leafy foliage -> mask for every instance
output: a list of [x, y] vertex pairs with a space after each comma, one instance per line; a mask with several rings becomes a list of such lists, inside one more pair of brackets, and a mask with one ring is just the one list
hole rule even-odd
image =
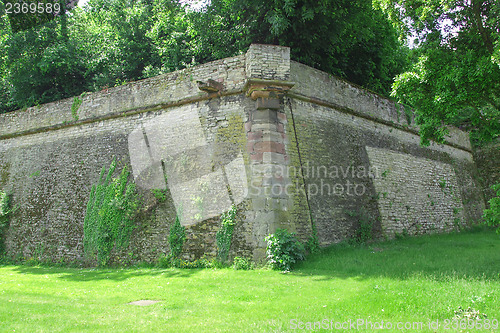
[[204, 10], [194, 11], [176, 0], [90, 0], [84, 9], [77, 7], [65, 14], [38, 21], [27, 16], [18, 17], [31, 21], [20, 24], [28, 28], [19, 29], [5, 13], [5, 0], [0, 0], [0, 113], [32, 106], [78, 95], [87, 91], [95, 91], [217, 59], [243, 53], [251, 43], [268, 43], [290, 46], [293, 59], [347, 79], [384, 94], [388, 94], [393, 77], [403, 69], [407, 51], [400, 46], [394, 29], [381, 12], [372, 8], [370, 0], [355, 1], [336, 1], [290, 0], [284, 1], [212, 0]]
[[89, 257], [96, 257], [99, 265], [103, 266], [109, 264], [110, 254], [114, 247], [122, 248], [127, 247], [131, 233], [136, 227], [133, 219], [139, 205], [139, 200], [135, 190], [135, 184], [128, 182], [129, 171], [124, 167], [119, 177], [111, 178], [116, 168], [116, 160], [113, 160], [107, 173], [105, 167], [102, 168], [98, 184], [92, 186], [84, 221], [84, 248], [85, 254]]
[[60, 0], [56, 1], [52, 0], [23, 1], [18, 0], [5, 1], [13, 4], [11, 13], [7, 14], [13, 31], [15, 32], [28, 30], [32, 28], [53, 20], [67, 11], [73, 8], [75, 4], [76, 0]]
[[241, 257], [235, 257], [233, 261], [233, 265], [232, 267], [237, 270], [250, 270], [254, 268], [254, 266], [253, 264], [249, 259]]
[[396, 32], [380, 10], [373, 10], [371, 0], [351, 1], [344, 0], [340, 1], [328, 0], [319, 2], [314, 0], [288, 0], [284, 1], [274, 0], [212, 0], [204, 11], [191, 13], [190, 18], [197, 33], [194, 42], [198, 62], [203, 62], [234, 55], [245, 51], [251, 43], [262, 43], [283, 45], [291, 47], [291, 56], [295, 60], [335, 75], [339, 76], [383, 94], [388, 94], [393, 77], [404, 69], [406, 58], [406, 50], [399, 45]]
[[492, 186], [492, 189], [497, 192], [497, 196], [489, 200], [489, 208], [484, 211], [483, 217], [486, 223], [487, 224], [491, 226], [496, 226], [497, 228], [497, 233], [500, 233], [500, 184], [495, 184], [497, 185]]
[[477, 144], [490, 141], [500, 135], [500, 70], [499, 53], [500, 5], [498, 1], [483, 1], [475, 0], [469, 1], [455, 0], [445, 1], [433, 0], [424, 2], [417, 0], [378, 0], [377, 2], [385, 11], [399, 29], [401, 37], [417, 36], [416, 43], [420, 46], [413, 51], [415, 60], [411, 69], [397, 77], [393, 86], [392, 94], [402, 102], [415, 108], [423, 144], [429, 144], [430, 139], [442, 142], [448, 133], [447, 125], [453, 125], [472, 131], [471, 136], [472, 141]]
[[170, 253], [171, 258], [178, 258], [182, 251], [183, 245], [186, 239], [185, 231], [185, 227], [180, 224], [179, 218], [180, 217], [176, 216], [176, 220], [170, 229], [169, 239]]
[[1, 41], [1, 47], [5, 49], [5, 54], [0, 65], [1, 74], [3, 78], [3, 89], [6, 99], [1, 102], [3, 111], [8, 111], [19, 108], [27, 107], [65, 98], [79, 94], [83, 87], [85, 66], [79, 49], [74, 40], [68, 39], [61, 29], [60, 23], [62, 19], [58, 18], [34, 29], [19, 32], [15, 34], [6, 34]]
[[162, 268], [181, 268], [185, 269], [208, 268], [222, 268], [223, 266], [214, 259], [210, 260], [203, 257], [199, 259], [192, 261], [187, 261], [180, 258], [176, 258], [171, 256], [165, 256], [160, 258], [158, 262], [158, 266]]
[[217, 254], [217, 259], [223, 262], [227, 261], [231, 244], [234, 228], [236, 223], [235, 219], [237, 210], [235, 205], [232, 205], [228, 211], [221, 214], [221, 224], [219, 229], [216, 234]]
[[104, 89], [132, 81], [182, 68], [192, 60], [188, 46], [184, 40], [189, 40], [189, 31], [181, 5], [173, 0], [134, 1], [104, 0], [92, 0], [87, 3], [86, 9], [76, 8], [71, 11], [71, 15], [61, 15], [33, 26], [29, 29], [14, 30], [4, 10], [4, 2], [0, 1], [0, 113], [32, 106], [78, 95], [84, 92]]
[[269, 262], [274, 269], [278, 269], [284, 271], [290, 271], [295, 263], [305, 259], [305, 251], [304, 246], [296, 237], [294, 233], [290, 233], [285, 229], [277, 229], [275, 233], [268, 236], [265, 239], [267, 243], [267, 257]]
[[77, 96], [75, 96], [73, 100], [73, 105], [72, 103], [71, 110], [72, 116], [75, 121], [78, 121], [79, 117], [78, 114], [78, 110], [81, 105], [83, 101]]

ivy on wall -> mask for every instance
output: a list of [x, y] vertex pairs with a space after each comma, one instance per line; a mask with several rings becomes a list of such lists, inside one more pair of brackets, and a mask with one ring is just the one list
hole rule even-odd
[[236, 223], [235, 219], [236, 215], [236, 206], [232, 205], [228, 211], [221, 214], [221, 226], [216, 234], [217, 254], [217, 259], [221, 262], [226, 262], [228, 258], [230, 248], [234, 229]]
[[182, 250], [184, 242], [186, 238], [185, 231], [185, 227], [180, 224], [179, 217], [176, 215], [176, 219], [170, 230], [169, 238], [170, 254], [172, 258], [178, 258]]
[[99, 182], [92, 186], [84, 221], [84, 249], [85, 255], [89, 258], [96, 258], [99, 265], [107, 265], [109, 262], [110, 254], [114, 247], [123, 248], [127, 246], [130, 238], [131, 233], [135, 228], [134, 218], [139, 206], [139, 199], [136, 193], [135, 184], [128, 182], [129, 172], [125, 166], [121, 172], [119, 177], [111, 178], [116, 168], [116, 161], [113, 159], [107, 173], [103, 166], [100, 176]]

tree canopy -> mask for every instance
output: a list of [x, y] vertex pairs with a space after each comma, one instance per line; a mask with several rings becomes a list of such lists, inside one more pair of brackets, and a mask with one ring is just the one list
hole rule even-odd
[[[181, 1], [171, 0], [90, 0], [84, 9], [78, 7], [63, 11], [58, 15], [8, 17], [5, 13], [5, 1], [0, 0], [0, 59], [0, 112], [6, 112], [77, 95], [86, 91], [94, 91], [221, 58], [245, 52], [251, 43], [268, 43], [290, 46], [293, 59], [339, 76], [385, 95], [389, 95], [392, 78], [403, 70], [407, 51], [398, 41], [396, 31], [380, 9], [375, 11], [370, 0], [351, 1], [275, 0], [213, 0], [201, 10], [194, 11]], [[65, 6], [75, 1], [66, 0]]]
[[471, 131], [471, 138], [477, 145], [494, 139], [500, 135], [500, 45], [499, 37], [500, 31], [500, 3], [496, 1], [462, 0], [377, 0], [378, 5], [386, 12], [399, 31], [401, 37], [415, 36], [418, 47], [414, 49], [414, 61], [411, 69], [397, 76], [393, 85], [392, 95], [401, 101], [415, 108], [417, 115], [417, 121], [421, 127], [422, 143], [427, 144], [430, 140], [443, 141], [447, 133], [446, 125], [454, 125]]
[[346, 79], [380, 93], [388, 95], [393, 77], [404, 69], [406, 58], [406, 49], [398, 42], [397, 33], [382, 11], [373, 9], [371, 0], [361, 0], [357, 1], [343, 0], [212, 0], [204, 11], [192, 13], [191, 17], [196, 31], [196, 45], [200, 62], [229, 56], [246, 50], [251, 43], [277, 44], [291, 47], [291, 55], [292, 59]]

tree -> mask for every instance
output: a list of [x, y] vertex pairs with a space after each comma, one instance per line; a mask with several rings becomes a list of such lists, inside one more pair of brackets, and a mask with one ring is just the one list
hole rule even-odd
[[115, 86], [125, 82], [141, 79], [145, 68], [150, 65], [159, 66], [159, 60], [153, 48], [153, 44], [147, 33], [153, 25], [153, 13], [151, 1], [90, 0], [87, 4], [86, 10], [77, 10], [71, 22], [70, 29], [71, 38], [76, 41], [86, 67], [85, 78], [86, 90], [93, 91]]
[[86, 76], [87, 91], [93, 91], [183, 68], [192, 61], [192, 54], [189, 43], [190, 39], [188, 25], [184, 10], [178, 2], [171, 0], [143, 0], [139, 1], [99, 0], [92, 0], [88, 2], [85, 10], [77, 10], [70, 27], [71, 35], [73, 39], [77, 40], [87, 67]]
[[[0, 74], [2, 79], [1, 86], [2, 99], [0, 103], [0, 112], [4, 112], [48, 102], [72, 96], [81, 92], [81, 83], [83, 79], [84, 66], [78, 53], [78, 49], [73, 40], [69, 39], [67, 27], [67, 15], [62, 14], [44, 23], [24, 29], [18, 29], [17, 33], [11, 29], [11, 24], [6, 20], [6, 16], [2, 17], [2, 33], [0, 39]], [[5, 5], [1, 2], [0, 6], [5, 10]]]
[[77, 8], [73, 9], [70, 14], [57, 16], [52, 19], [25, 29], [13, 31], [6, 15], [0, 16], [0, 113], [49, 102], [81, 94], [86, 91], [95, 91], [185, 67], [193, 59], [189, 47], [189, 31], [184, 10], [178, 2], [171, 0], [144, 0], [138, 1], [90, 0], [85, 9]]
[[471, 131], [471, 140], [476, 144], [493, 140], [500, 135], [500, 65], [499, 58], [500, 4], [496, 1], [462, 0], [435, 0], [422, 2], [418, 0], [376, 0], [399, 29], [402, 39], [416, 34], [419, 47], [415, 51], [416, 60], [410, 70], [398, 76], [393, 86], [392, 93], [398, 100], [415, 108], [423, 144], [428, 144], [431, 139], [442, 143], [447, 133], [446, 125], [454, 125]]
[[290, 46], [293, 59], [347, 79], [383, 94], [388, 94], [393, 77], [402, 70], [407, 54], [398, 41], [396, 31], [381, 12], [373, 9], [370, 0], [353, 1], [273, 0], [214, 0], [203, 10], [194, 12], [177, 0], [90, 0], [85, 9], [77, 8], [43, 22], [32, 22], [29, 29], [13, 29], [6, 15], [1, 16], [0, 25], [7, 28], [0, 33], [0, 112], [6, 112], [106, 88], [132, 81], [245, 52], [251, 43], [268, 43]]
[[196, 51], [197, 61], [203, 62], [234, 55], [245, 51], [251, 43], [263, 43], [283, 45], [291, 47], [291, 56], [295, 60], [349, 80], [381, 93], [388, 94], [393, 77], [404, 69], [406, 53], [398, 41], [396, 31], [380, 11], [373, 9], [371, 0], [351, 1], [343, 0], [339, 1], [291, 0], [282, 1], [274, 0], [213, 0], [204, 10], [189, 14], [197, 35], [193, 46]]
[[3, 3], [4, 2], [0, 1], [0, 13], [4, 13], [4, 14], [0, 14], [0, 113], [7, 111], [11, 111], [15, 109], [12, 105], [12, 102], [10, 93], [11, 89], [11, 85], [8, 80], [8, 55], [6, 46], [6, 41], [12, 33], [8, 19], [7, 15], [5, 13], [5, 8]]
[[73, 9], [79, 0], [57, 0], [59, 1], [49, 0], [25, 1], [16, 0], [10, 0], [8, 8], [10, 12], [2, 11], [7, 14], [11, 28], [13, 32], [24, 31], [51, 21], [58, 17], [65, 14], [69, 10]]

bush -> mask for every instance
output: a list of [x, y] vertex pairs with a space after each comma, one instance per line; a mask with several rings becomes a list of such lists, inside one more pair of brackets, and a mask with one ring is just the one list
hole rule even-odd
[[486, 224], [497, 228], [497, 233], [500, 233], [500, 183], [493, 186], [492, 185], [492, 189], [497, 192], [497, 196], [489, 200], [489, 208], [484, 211], [483, 217]]
[[233, 261], [233, 268], [237, 270], [249, 270], [253, 269], [253, 264], [249, 259], [240, 257], [235, 257]]
[[267, 243], [267, 257], [269, 262], [274, 269], [278, 269], [284, 271], [290, 271], [294, 264], [301, 260], [304, 260], [305, 256], [305, 249], [303, 244], [296, 238], [294, 233], [290, 233], [284, 229], [277, 229], [275, 233], [268, 236], [265, 239]]

